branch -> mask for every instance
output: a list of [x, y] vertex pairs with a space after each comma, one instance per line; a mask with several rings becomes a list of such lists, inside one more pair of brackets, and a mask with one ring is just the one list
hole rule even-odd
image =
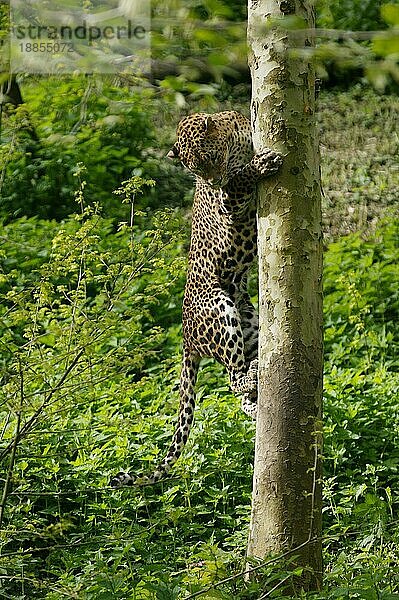
[[11, 452], [10, 461], [4, 485], [0, 506], [0, 528], [3, 521], [6, 502], [14, 467], [15, 461], [18, 442], [20, 438], [20, 429], [22, 408], [24, 399], [24, 383], [23, 372], [20, 360], [19, 361], [20, 383], [20, 406], [17, 412], [17, 420], [14, 439], [11, 444]]
[[81, 349], [70, 364], [56, 386], [51, 390], [46, 398], [32, 416], [16, 434], [13, 441], [0, 453], [0, 460], [2, 460], [7, 454], [27, 433], [35, 423], [37, 419], [51, 400], [55, 392], [59, 390], [68, 376], [74, 368], [86, 349]]

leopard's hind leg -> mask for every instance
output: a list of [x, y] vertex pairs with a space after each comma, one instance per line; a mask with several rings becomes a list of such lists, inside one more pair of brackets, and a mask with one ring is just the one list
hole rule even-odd
[[227, 368], [230, 379], [230, 386], [234, 394], [239, 395], [256, 391], [257, 385], [257, 356], [248, 362], [245, 352], [245, 344], [240, 313], [233, 299], [223, 289], [216, 289], [202, 306], [197, 319], [201, 323], [197, 342], [198, 350], [202, 355], [214, 357]]

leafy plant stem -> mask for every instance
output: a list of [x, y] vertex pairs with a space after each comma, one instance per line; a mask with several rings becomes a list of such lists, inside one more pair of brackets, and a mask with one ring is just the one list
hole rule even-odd
[[0, 506], [0, 528], [2, 526], [9, 489], [14, 467], [18, 443], [20, 439], [22, 407], [24, 403], [24, 379], [21, 361], [19, 358], [20, 391], [20, 404], [16, 414], [17, 418], [15, 428], [15, 434], [11, 446], [11, 451], [10, 460], [6, 477], [4, 484]]
[[17, 430], [14, 439], [3, 451], [0, 455], [0, 460], [4, 458], [10, 450], [13, 451], [13, 449], [24, 436], [29, 431], [50, 401], [55, 392], [62, 388], [63, 383], [79, 361], [85, 350], [84, 348], [78, 352], [73, 360], [65, 371], [56, 387], [52, 388], [48, 395], [32, 416], [25, 424], [23, 427]]

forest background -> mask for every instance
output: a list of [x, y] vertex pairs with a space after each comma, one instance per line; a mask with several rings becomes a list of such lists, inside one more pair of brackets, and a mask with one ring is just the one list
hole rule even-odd
[[[220, 365], [204, 360], [198, 383], [198, 405], [193, 433], [171, 479], [150, 488], [110, 491], [109, 477], [123, 467], [141, 473], [149, 471], [163, 455], [171, 438], [177, 410], [181, 344], [181, 305], [189, 239], [193, 178], [164, 157], [174, 140], [175, 126], [183, 114], [233, 109], [249, 114], [250, 86], [246, 69], [245, 4], [241, 1], [204, 0], [196, 2], [153, 3], [153, 73], [148, 77], [86, 75], [47, 77], [20, 74], [17, 80], [24, 100], [23, 104], [2, 103], [0, 162], [0, 374], [1, 378], [0, 427], [0, 597], [16, 599], [165, 600], [282, 598], [281, 586], [293, 574], [288, 563], [275, 559], [256, 565], [258, 577], [248, 582], [240, 575], [244, 567], [252, 482], [254, 425], [241, 411]], [[398, 3], [369, 0], [319, 1], [317, 27], [325, 31], [313, 58], [323, 83], [317, 104], [321, 143], [325, 248], [325, 365], [324, 520], [325, 592], [305, 597], [376, 600], [399, 598], [399, 461], [398, 334], [399, 300], [398, 237], [399, 176], [398, 153]], [[250, 282], [254, 302], [257, 294], [256, 268]]]

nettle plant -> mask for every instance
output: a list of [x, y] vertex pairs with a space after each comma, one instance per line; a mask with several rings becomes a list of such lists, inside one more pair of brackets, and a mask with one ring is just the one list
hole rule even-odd
[[[139, 381], [155, 353], [168, 354], [166, 334], [160, 325], [162, 318], [154, 320], [153, 314], [163, 302], [163, 309], [167, 314], [169, 297], [173, 298], [175, 284], [184, 269], [179, 255], [181, 222], [171, 210], [152, 217], [150, 229], [138, 233], [133, 229], [134, 199], [143, 189], [155, 182], [137, 177], [126, 180], [117, 192], [130, 207], [130, 222], [121, 223], [116, 232], [111, 220], [102, 219], [98, 205], [86, 206], [84, 200], [84, 168], [80, 166], [74, 171], [79, 184], [76, 198], [80, 212], [61, 224], [24, 219], [20, 225], [27, 238], [36, 236], [42, 225], [46, 233], [41, 250], [33, 247], [31, 261], [26, 258], [28, 245], [12, 250], [13, 241], [5, 229], [0, 287], [2, 302], [0, 321], [2, 363], [1, 412], [2, 428], [0, 455], [6, 470], [1, 507], [1, 521], [17, 524], [29, 508], [18, 503], [18, 491], [73, 489], [75, 478], [80, 477], [80, 485], [107, 485], [108, 473], [126, 450], [127, 439], [123, 434], [119, 436], [121, 414], [131, 408], [127, 382]], [[93, 421], [95, 412], [97, 420], [104, 418], [104, 429]], [[106, 456], [109, 451], [107, 440], [112, 438], [112, 457]], [[23, 255], [27, 263], [25, 274], [20, 259]], [[35, 441], [35, 455], [31, 451], [32, 435]], [[174, 252], [166, 251], [172, 244]]]

